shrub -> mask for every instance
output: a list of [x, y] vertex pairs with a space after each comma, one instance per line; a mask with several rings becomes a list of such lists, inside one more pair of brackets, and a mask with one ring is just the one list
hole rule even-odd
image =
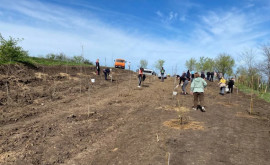
[[11, 37], [8, 40], [4, 39], [2, 35], [0, 33], [0, 61], [3, 62], [18, 62], [25, 61], [28, 56], [28, 52], [23, 50], [23, 48], [17, 45], [19, 41], [22, 41], [22, 39], [15, 39]]

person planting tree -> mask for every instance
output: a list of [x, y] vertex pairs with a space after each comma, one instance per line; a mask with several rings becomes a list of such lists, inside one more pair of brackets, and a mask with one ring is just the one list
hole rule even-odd
[[[200, 77], [199, 73], [196, 72], [194, 75], [194, 79], [191, 84], [191, 92], [193, 93], [194, 99], [193, 104], [194, 102], [193, 109], [196, 110], [200, 108], [202, 112], [203, 112], [207, 111], [205, 110], [204, 99], [204, 89], [207, 85], [206, 81]], [[197, 103], [200, 102], [200, 104]]]

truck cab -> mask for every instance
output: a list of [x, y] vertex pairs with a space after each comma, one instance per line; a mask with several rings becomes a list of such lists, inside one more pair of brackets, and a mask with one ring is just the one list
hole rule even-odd
[[125, 69], [125, 65], [126, 61], [123, 59], [116, 59], [115, 62], [114, 66], [115, 64], [115, 68], [120, 68]]

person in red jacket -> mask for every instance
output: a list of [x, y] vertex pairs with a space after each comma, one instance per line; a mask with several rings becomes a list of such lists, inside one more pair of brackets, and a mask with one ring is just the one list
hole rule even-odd
[[138, 87], [141, 87], [141, 82], [143, 78], [143, 68], [141, 67], [138, 72], [138, 76], [139, 82]]
[[99, 75], [100, 75], [100, 70], [99, 59], [97, 59], [96, 62], [96, 71], [97, 69], [96, 74]]

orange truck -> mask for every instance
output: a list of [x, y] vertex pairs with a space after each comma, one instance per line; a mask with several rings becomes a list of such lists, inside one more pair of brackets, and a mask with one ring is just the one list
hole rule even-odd
[[115, 64], [115, 68], [120, 68], [125, 69], [125, 65], [126, 61], [123, 59], [116, 59], [115, 62], [114, 66]]

